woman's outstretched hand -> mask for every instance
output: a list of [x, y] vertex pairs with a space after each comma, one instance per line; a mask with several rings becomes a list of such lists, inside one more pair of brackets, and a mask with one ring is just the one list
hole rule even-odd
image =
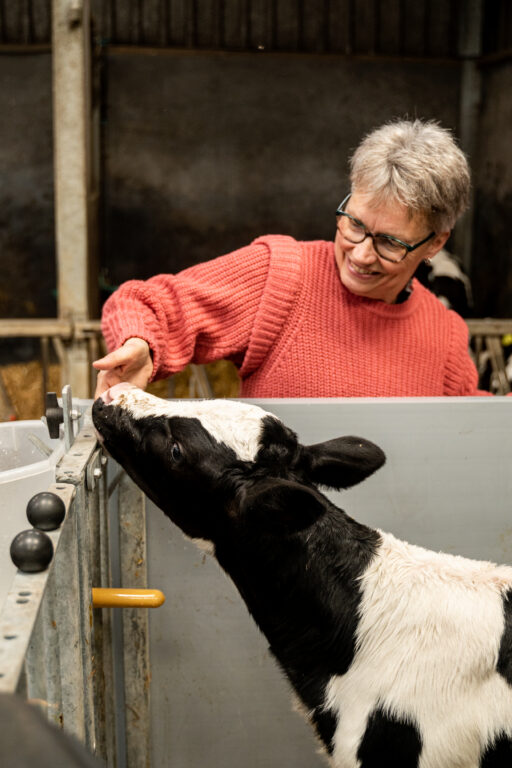
[[129, 382], [144, 389], [147, 385], [153, 370], [153, 364], [148, 343], [141, 338], [129, 338], [121, 347], [108, 354], [104, 357], [93, 362], [93, 367], [99, 371], [96, 384], [95, 399], [113, 385], [122, 382]]

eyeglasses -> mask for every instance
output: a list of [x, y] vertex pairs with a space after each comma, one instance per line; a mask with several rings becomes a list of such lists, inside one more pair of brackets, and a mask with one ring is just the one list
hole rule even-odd
[[372, 238], [373, 246], [378, 256], [389, 262], [398, 263], [405, 259], [407, 255], [431, 239], [436, 234], [432, 231], [428, 236], [419, 242], [413, 245], [408, 244], [393, 236], [379, 233], [375, 234], [368, 231], [362, 222], [345, 211], [344, 208], [351, 196], [350, 192], [339, 206], [336, 212], [337, 217], [340, 219], [339, 230], [342, 236], [351, 243], [357, 244], [362, 242], [368, 237]]

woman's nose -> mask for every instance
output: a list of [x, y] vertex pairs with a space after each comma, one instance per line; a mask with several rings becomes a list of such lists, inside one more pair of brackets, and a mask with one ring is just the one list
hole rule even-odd
[[352, 258], [359, 263], [364, 264], [370, 264], [375, 262], [378, 258], [373, 246], [373, 241], [371, 237], [367, 236], [361, 243], [355, 244], [352, 250]]

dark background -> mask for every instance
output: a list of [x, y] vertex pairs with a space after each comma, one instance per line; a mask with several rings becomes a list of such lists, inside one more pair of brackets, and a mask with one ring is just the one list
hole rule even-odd
[[[473, 234], [469, 271], [473, 284], [475, 317], [512, 316], [512, 266], [509, 224], [512, 219], [512, 4], [507, 0], [485, 0], [477, 55], [466, 52], [461, 41], [478, 3], [434, 0], [182, 0], [93, 0], [94, 101], [100, 108], [100, 161], [101, 171], [99, 285], [102, 301], [123, 279], [148, 277], [160, 271], [171, 272], [242, 246], [260, 234], [280, 232], [304, 239], [333, 237], [335, 208], [348, 190], [347, 158], [365, 132], [394, 117], [436, 119], [460, 137], [463, 132], [462, 88], [467, 62], [475, 62], [481, 90], [474, 146], [470, 156], [475, 198], [474, 214], [463, 223]], [[42, 317], [56, 314], [52, 144], [51, 17], [49, 0], [18, 0], [0, 4], [0, 90], [2, 97], [0, 128], [0, 317]]]

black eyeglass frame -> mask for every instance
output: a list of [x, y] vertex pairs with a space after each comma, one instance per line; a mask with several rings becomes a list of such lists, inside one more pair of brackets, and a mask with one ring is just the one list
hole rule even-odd
[[[413, 251], [424, 244], [434, 236], [436, 232], [432, 231], [426, 238], [413, 245], [408, 244], [393, 236], [382, 233], [371, 233], [360, 220], [343, 210], [343, 208], [347, 203], [353, 193], [349, 193], [340, 204], [336, 211], [336, 216], [344, 216], [355, 222], [358, 226], [362, 228], [365, 233], [363, 239], [357, 242], [357, 244], [362, 243], [369, 236], [372, 240], [374, 249], [380, 258], [395, 264], [400, 263]], [[375, 237], [381, 237], [397, 243], [406, 249], [406, 253], [401, 258], [397, 260], [392, 259], [381, 254], [376, 247], [375, 242]]]

